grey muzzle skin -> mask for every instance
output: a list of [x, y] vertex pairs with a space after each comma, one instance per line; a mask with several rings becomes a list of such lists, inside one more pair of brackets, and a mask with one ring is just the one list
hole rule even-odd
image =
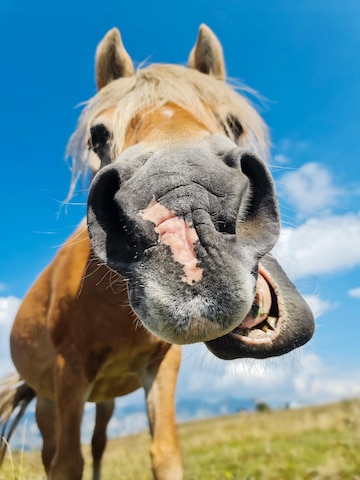
[[[116, 162], [101, 169], [94, 178], [90, 188], [88, 203], [88, 229], [94, 252], [99, 259], [126, 279], [132, 308], [146, 328], [167, 342], [179, 344], [205, 342], [213, 353], [222, 358], [254, 357], [261, 358], [284, 353], [306, 342], [313, 333], [313, 318], [307, 306], [275, 261], [264, 259], [274, 304], [272, 310], [278, 314], [278, 320], [274, 333], [263, 341], [247, 338], [248, 333], [238, 329], [253, 306], [260, 261], [273, 247], [279, 235], [279, 217], [276, 197], [272, 179], [266, 166], [258, 157], [215, 137], [210, 141], [153, 152], [141, 144], [129, 148], [122, 153]], [[176, 260], [175, 249], [162, 241], [154, 221], [147, 220], [143, 213], [151, 205], [159, 206], [173, 218], [181, 219], [185, 232], [190, 232], [197, 241], [184, 247], [192, 249], [197, 269], [202, 272], [200, 279], [189, 281], [184, 276], [185, 268], [181, 261]], [[274, 270], [274, 280], [270, 280]]]

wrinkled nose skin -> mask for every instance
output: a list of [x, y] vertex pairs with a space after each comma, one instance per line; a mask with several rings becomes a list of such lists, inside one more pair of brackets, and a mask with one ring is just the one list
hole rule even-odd
[[140, 144], [125, 150], [115, 163], [104, 168], [96, 175], [91, 185], [88, 202], [88, 228], [94, 251], [100, 260], [127, 279], [130, 302], [133, 309], [146, 328], [156, 335], [171, 343], [208, 342], [228, 334], [242, 322], [252, 307], [260, 259], [275, 245], [279, 232], [279, 220], [277, 203], [272, 180], [266, 166], [255, 156], [239, 148], [214, 142], [208, 145], [182, 147], [152, 152]]

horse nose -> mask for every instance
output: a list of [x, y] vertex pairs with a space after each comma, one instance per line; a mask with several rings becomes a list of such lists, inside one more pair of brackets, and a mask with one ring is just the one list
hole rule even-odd
[[249, 250], [259, 259], [272, 248], [278, 236], [279, 224], [277, 201], [273, 183], [267, 167], [259, 158], [239, 148], [235, 148], [222, 159], [217, 155], [199, 154], [198, 150], [177, 150], [177, 162], [170, 164], [167, 154], [152, 155], [141, 168], [133, 170], [124, 162], [116, 162], [101, 169], [95, 177], [90, 187], [88, 203], [88, 229], [94, 252], [98, 258], [123, 275], [128, 275], [133, 271], [147, 249], [159, 244], [164, 235], [184, 245], [190, 242], [186, 235], [196, 233], [196, 239], [204, 248], [211, 247], [215, 251], [235, 249], [238, 256]]

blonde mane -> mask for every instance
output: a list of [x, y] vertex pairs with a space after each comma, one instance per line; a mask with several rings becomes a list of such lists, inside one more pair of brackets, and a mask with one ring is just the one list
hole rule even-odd
[[169, 102], [175, 103], [186, 109], [200, 121], [210, 127], [216, 122], [219, 129], [223, 130], [230, 114], [238, 120], [244, 131], [237, 141], [238, 145], [253, 152], [267, 162], [269, 151], [269, 139], [267, 126], [255, 109], [245, 97], [237, 92], [225, 82], [204, 74], [196, 70], [177, 65], [155, 64], [143, 69], [139, 69], [134, 76], [120, 78], [113, 81], [100, 90], [93, 98], [88, 101], [79, 119], [77, 128], [69, 140], [66, 152], [67, 157], [72, 157], [72, 176], [68, 200], [72, 197], [77, 179], [89, 169], [89, 161], [88, 138], [91, 124], [100, 113], [111, 107], [116, 107], [113, 128], [113, 158], [117, 158], [122, 149], [127, 129], [132, 118], [147, 107], [159, 107]]

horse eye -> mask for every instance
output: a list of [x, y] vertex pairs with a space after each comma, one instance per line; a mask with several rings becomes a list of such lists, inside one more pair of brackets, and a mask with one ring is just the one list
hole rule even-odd
[[226, 119], [227, 125], [230, 129], [232, 133], [234, 136], [235, 140], [238, 140], [244, 130], [239, 120], [235, 115], [231, 114], [229, 114]]
[[110, 137], [110, 133], [108, 129], [106, 128], [104, 124], [97, 124], [99, 125], [95, 125], [90, 128], [90, 132], [89, 147], [95, 151], [97, 154], [97, 151], [106, 145]]

